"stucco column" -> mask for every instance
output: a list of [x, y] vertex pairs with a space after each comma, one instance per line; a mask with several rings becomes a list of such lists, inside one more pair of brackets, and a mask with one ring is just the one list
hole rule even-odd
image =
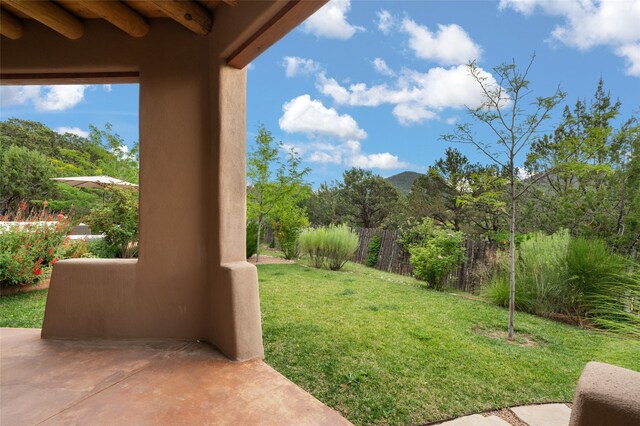
[[222, 60], [213, 66], [217, 71], [217, 78], [212, 91], [213, 100], [218, 103], [218, 115], [212, 120], [213, 132], [217, 140], [212, 157], [217, 173], [213, 173], [214, 205], [212, 210], [217, 213], [211, 240], [213, 244], [211, 251], [218, 273], [211, 276], [211, 321], [210, 340], [232, 359], [245, 359], [262, 357], [263, 353], [257, 271], [255, 266], [246, 262], [246, 72], [229, 67]]

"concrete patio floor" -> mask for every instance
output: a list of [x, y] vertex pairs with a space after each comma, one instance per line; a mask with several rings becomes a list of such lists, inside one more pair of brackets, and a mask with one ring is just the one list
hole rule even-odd
[[206, 343], [171, 341], [83, 341], [41, 340], [39, 329], [0, 329], [0, 422], [3, 426], [47, 424], [154, 424], [276, 425], [349, 425], [349, 422], [260, 360], [237, 363], [231, 362]]

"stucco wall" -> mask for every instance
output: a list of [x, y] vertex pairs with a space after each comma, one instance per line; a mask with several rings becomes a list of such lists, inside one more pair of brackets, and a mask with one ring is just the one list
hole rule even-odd
[[26, 23], [24, 36], [17, 41], [2, 39], [0, 63], [3, 73], [35, 73], [138, 72], [140, 88], [140, 247], [138, 260], [70, 260], [57, 263], [52, 277], [42, 334], [43, 338], [169, 338], [209, 340], [232, 359], [245, 359], [263, 356], [256, 268], [245, 261], [245, 209], [246, 71], [226, 67], [224, 57], [239, 46], [246, 37], [266, 22], [281, 5], [269, 2], [250, 2], [238, 8], [227, 8], [217, 15], [211, 35], [196, 36], [171, 20], [152, 20], [150, 32], [140, 40], [130, 37], [103, 21], [87, 21], [85, 34], [80, 40], [71, 41], [32, 21]]

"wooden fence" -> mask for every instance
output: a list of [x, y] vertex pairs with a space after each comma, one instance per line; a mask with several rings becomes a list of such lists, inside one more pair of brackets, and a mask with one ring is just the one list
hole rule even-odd
[[[448, 285], [456, 289], [472, 293], [478, 291], [483, 280], [489, 276], [495, 268], [496, 262], [497, 244], [489, 242], [466, 239], [465, 244], [465, 261], [448, 279]], [[361, 228], [356, 230], [360, 240], [359, 248], [353, 258], [354, 262], [365, 264], [369, 254], [369, 247], [372, 239], [375, 235], [379, 235], [381, 239], [380, 248], [375, 268], [381, 270], [408, 276], [412, 275], [413, 268], [409, 261], [409, 255], [398, 242], [399, 230], [384, 230], [369, 228]]]

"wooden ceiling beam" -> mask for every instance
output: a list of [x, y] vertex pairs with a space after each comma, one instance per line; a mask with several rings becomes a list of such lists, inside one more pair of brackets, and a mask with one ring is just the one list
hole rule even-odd
[[201, 35], [207, 35], [211, 30], [213, 23], [213, 16], [210, 11], [191, 0], [184, 1], [172, 0], [151, 0], [151, 2], [173, 19], [195, 33]]
[[120, 1], [113, 1], [94, 0], [82, 3], [85, 7], [131, 36], [136, 37], [143, 37], [149, 32], [149, 25], [145, 19], [139, 14], [134, 11]]
[[0, 34], [8, 38], [13, 39], [19, 39], [23, 34], [23, 27], [21, 21], [12, 15], [8, 12], [0, 8]]
[[2, 0], [6, 3], [9, 4], [21, 12], [38, 21], [57, 32], [70, 39], [78, 39], [84, 34], [84, 24], [80, 20], [52, 2], [50, 1], [36, 1], [14, 0]]

